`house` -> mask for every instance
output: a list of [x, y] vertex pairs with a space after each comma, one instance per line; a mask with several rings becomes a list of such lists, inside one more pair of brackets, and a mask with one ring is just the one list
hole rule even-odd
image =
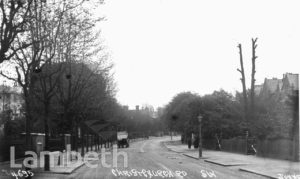
[[260, 92], [261, 93], [263, 86], [264, 85], [255, 85], [254, 87], [254, 91], [255, 95], [259, 96]]
[[6, 110], [11, 110], [12, 114], [12, 120], [16, 119], [14, 118], [22, 116], [22, 112], [21, 111], [23, 104], [22, 92], [21, 88], [16, 86], [13, 87], [2, 85], [0, 87], [0, 113], [1, 113]]
[[299, 90], [299, 74], [287, 73], [283, 75], [282, 83], [283, 82], [282, 88], [282, 92], [286, 94], [290, 94], [294, 91]]
[[255, 94], [260, 97], [263, 98], [267, 98], [273, 96], [278, 97], [278, 99], [284, 100], [295, 91], [299, 90], [299, 74], [288, 73], [284, 73], [286, 74], [283, 74], [283, 78], [281, 79], [274, 78], [270, 79], [265, 78], [264, 83], [261, 85], [255, 85]]
[[282, 84], [282, 79], [278, 79], [276, 78], [269, 79], [265, 78], [264, 83], [262, 85], [259, 96], [263, 98], [268, 98], [272, 96], [276, 96], [279, 97], [279, 95], [281, 91], [283, 83]]
[[7, 85], [1, 85], [0, 88], [0, 112], [1, 116], [0, 121], [0, 137], [4, 135], [5, 116], [3, 112], [6, 111], [10, 110], [10, 119], [15, 121], [16, 117], [20, 117], [24, 114], [22, 112], [23, 100], [21, 90], [21, 88], [14, 86], [16, 87], [5, 86]]

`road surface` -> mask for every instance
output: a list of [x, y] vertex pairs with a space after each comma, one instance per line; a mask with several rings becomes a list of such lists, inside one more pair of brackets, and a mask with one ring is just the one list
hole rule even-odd
[[[110, 154], [105, 156], [105, 159], [100, 157], [97, 161], [93, 161], [89, 162], [96, 168], [91, 168], [85, 165], [78, 169], [73, 173], [69, 175], [48, 174], [43, 176], [42, 178], [52, 179], [57, 178], [64, 178], [68, 179], [72, 178], [77, 179], [126, 179], [135, 178], [133, 179], [159, 178], [190, 179], [209, 178], [232, 179], [263, 179], [264, 177], [245, 172], [239, 171], [237, 167], [225, 167], [213, 164], [187, 157], [169, 150], [163, 144], [164, 141], [170, 140], [170, 137], [165, 137], [161, 138], [151, 138], [146, 140], [130, 143], [130, 148], [122, 148], [117, 150], [119, 155], [116, 162], [117, 166], [105, 166], [113, 164], [113, 155], [110, 150]], [[128, 163], [124, 162], [122, 153], [128, 156]], [[36, 177], [41, 178], [41, 175]]]

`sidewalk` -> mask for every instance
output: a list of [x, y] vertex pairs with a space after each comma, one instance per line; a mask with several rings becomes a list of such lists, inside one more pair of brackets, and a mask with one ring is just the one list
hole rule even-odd
[[[219, 165], [226, 167], [231, 167], [235, 166], [242, 171], [253, 173], [271, 178], [276, 178], [274, 179], [280, 178], [280, 175], [285, 176], [290, 176], [299, 175], [295, 178], [300, 178], [300, 164], [299, 162], [292, 162], [284, 160], [279, 160], [266, 158], [256, 157], [257, 156], [239, 154], [220, 151], [207, 150], [203, 150], [203, 156], [202, 160]], [[197, 149], [188, 149], [187, 145], [183, 145], [180, 141], [171, 141], [167, 142], [164, 142], [164, 145], [170, 150], [192, 158], [198, 159], [199, 154]]]

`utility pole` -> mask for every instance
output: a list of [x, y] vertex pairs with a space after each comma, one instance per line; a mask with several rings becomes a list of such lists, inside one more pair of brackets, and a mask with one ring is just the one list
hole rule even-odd
[[199, 159], [202, 158], [202, 136], [201, 132], [202, 124], [202, 118], [204, 118], [200, 115], [198, 116], [199, 128]]

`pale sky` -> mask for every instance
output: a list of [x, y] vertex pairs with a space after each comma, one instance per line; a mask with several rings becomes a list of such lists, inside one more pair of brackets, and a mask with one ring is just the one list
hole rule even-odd
[[270, 78], [274, 77], [281, 78], [283, 73], [288, 72], [298, 73], [299, 69], [298, 64], [300, 53], [300, 20], [299, 1], [285, 0], [251, 0], [247, 1], [241, 0], [193, 0], [107, 0], [105, 4], [100, 7], [98, 12], [105, 15], [107, 20], [101, 23], [100, 26], [105, 43], [110, 51], [112, 60], [115, 64], [115, 77], [118, 87], [117, 98], [121, 104], [132, 107], [146, 103], [157, 107], [167, 104], [173, 96], [182, 91], [192, 91], [201, 95], [208, 94], [221, 88], [233, 93], [241, 90], [240, 75], [236, 70], [240, 65], [237, 44], [241, 42], [243, 46], [245, 66], [249, 83], [251, 64], [251, 37], [258, 37], [257, 62], [257, 84], [262, 83], [265, 77]]
[[[256, 85], [263, 83], [264, 78], [281, 77], [285, 72], [299, 73], [300, 47], [300, 0], [294, 0], [182, 0], [106, 0], [105, 4], [100, 6], [97, 10], [98, 15], [104, 15], [107, 19], [96, 26], [102, 31], [102, 38], [114, 64], [115, 79], [118, 88], [117, 99], [122, 105], [129, 105], [131, 109], [136, 105], [149, 104], [158, 107], [166, 104], [178, 93], [185, 91], [191, 91], [202, 95], [209, 94], [221, 88], [234, 94], [236, 90], [241, 91], [240, 73], [236, 69], [240, 67], [237, 44], [242, 42], [248, 87], [250, 87], [251, 59], [251, 38], [258, 37]], [[0, 77], [1, 85], [4, 79]]]
[[299, 73], [298, 63], [300, 55], [299, 49], [300, 45], [300, 1], [296, 0], [217, 0], [107, 0], [105, 4], [99, 7], [98, 11], [99, 15], [105, 15], [107, 20], [100, 23], [98, 27], [102, 32], [102, 37], [114, 63], [115, 78], [118, 87], [117, 100], [124, 105], [128, 105], [132, 108], [136, 105], [149, 104], [155, 107], [162, 106], [168, 103], [177, 92], [190, 91], [203, 95], [211, 93], [215, 90], [223, 89], [230, 92], [241, 91], [240, 75], [236, 70], [240, 65], [237, 44], [242, 42], [243, 48], [248, 87], [249, 87], [251, 67], [251, 38], [258, 37], [257, 62], [257, 71], [256, 76], [257, 84], [263, 83], [265, 77], [270, 78], [274, 77], [282, 78], [282, 74], [288, 72]]

